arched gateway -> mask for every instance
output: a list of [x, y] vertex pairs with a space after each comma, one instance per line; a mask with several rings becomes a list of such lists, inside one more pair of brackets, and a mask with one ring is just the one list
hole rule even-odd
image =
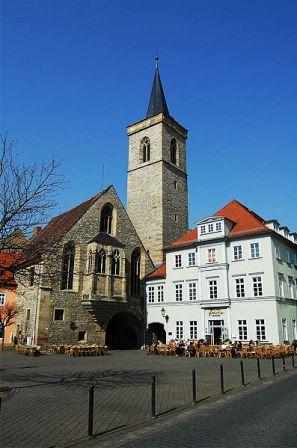
[[112, 317], [109, 322], [106, 329], [106, 335], [105, 342], [108, 347], [112, 349], [136, 349], [140, 347], [141, 341], [140, 333], [141, 329], [141, 325], [139, 320], [136, 316], [131, 313], [127, 312], [121, 312]]

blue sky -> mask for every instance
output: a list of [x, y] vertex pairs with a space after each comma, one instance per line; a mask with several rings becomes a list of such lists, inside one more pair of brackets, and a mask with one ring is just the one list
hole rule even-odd
[[160, 53], [160, 71], [170, 114], [189, 130], [188, 159], [190, 219], [191, 226], [199, 218], [213, 213], [235, 197], [266, 219], [275, 218], [297, 232], [296, 144], [297, 138], [297, 4], [296, 0], [244, 1], [207, 0], [203, 1], [168, 1], [32, 0], [2, 0], [2, 100], [1, 129], [18, 141], [17, 149], [20, 158], [26, 162], [51, 158], [52, 154], [63, 161], [62, 170], [70, 184], [59, 198], [59, 210], [66, 210], [101, 190], [102, 163], [105, 167], [104, 185], [114, 184], [124, 204], [126, 199], [126, 178], [128, 147], [126, 126], [145, 117], [153, 78], [155, 51]]

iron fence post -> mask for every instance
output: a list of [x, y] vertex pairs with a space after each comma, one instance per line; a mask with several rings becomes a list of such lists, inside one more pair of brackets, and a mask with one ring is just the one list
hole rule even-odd
[[154, 417], [156, 416], [156, 411], [155, 406], [156, 408], [156, 402], [155, 397], [156, 399], [156, 385], [155, 376], [152, 376], [151, 393], [151, 416]]
[[273, 354], [271, 358], [272, 362], [272, 372], [274, 376], [276, 374], [275, 369], [275, 362]]
[[293, 353], [292, 358], [292, 367], [295, 368], [295, 357]]
[[94, 436], [93, 431], [93, 425], [94, 407], [94, 386], [92, 383], [89, 387], [89, 404], [88, 423], [88, 436], [92, 437]]
[[261, 371], [260, 364], [260, 360], [261, 359], [257, 358], [257, 371], [258, 379], [261, 379]]
[[193, 402], [195, 405], [197, 401], [196, 392], [196, 371], [194, 368], [192, 371], [192, 392]]
[[286, 366], [285, 355], [282, 355], [282, 366], [284, 371], [286, 371]]
[[243, 361], [240, 361], [241, 378], [241, 382], [242, 386], [245, 386], [245, 381], [244, 372], [244, 368]]
[[224, 365], [220, 364], [220, 377], [221, 389], [221, 393], [223, 394], [225, 393], [224, 386], [224, 371], [223, 366]]

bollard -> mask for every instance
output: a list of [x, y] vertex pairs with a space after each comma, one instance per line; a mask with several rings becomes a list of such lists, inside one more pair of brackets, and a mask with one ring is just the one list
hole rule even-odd
[[245, 386], [244, 369], [243, 361], [240, 361], [241, 377], [241, 382], [242, 386]]
[[194, 368], [192, 371], [192, 392], [193, 404], [196, 404], [197, 403], [196, 390], [196, 371]]
[[94, 405], [94, 386], [92, 383], [89, 387], [89, 405], [88, 424], [88, 436], [90, 437], [94, 437], [93, 430], [93, 423]]
[[152, 376], [152, 380], [151, 395], [151, 416], [154, 418], [156, 415], [156, 410], [155, 408], [156, 404], [155, 399], [156, 391], [156, 387], [155, 376]]
[[275, 369], [275, 363], [274, 356], [271, 357], [272, 363], [272, 372], [274, 376], [276, 374]]
[[261, 373], [260, 364], [260, 360], [261, 359], [257, 358], [257, 371], [258, 379], [261, 379]]
[[220, 377], [221, 389], [221, 393], [223, 394], [225, 393], [224, 386], [224, 375], [223, 366], [224, 365], [220, 364]]
[[292, 367], [295, 368], [295, 357], [293, 353], [292, 358]]
[[286, 371], [286, 368], [285, 355], [282, 355], [282, 366], [284, 371]]

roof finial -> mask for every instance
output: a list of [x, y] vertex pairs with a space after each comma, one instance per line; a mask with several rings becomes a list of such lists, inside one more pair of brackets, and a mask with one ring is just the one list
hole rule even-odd
[[155, 60], [156, 62], [156, 66], [155, 64], [156, 69], [158, 69], [158, 65], [159, 57], [158, 52], [156, 52]]

